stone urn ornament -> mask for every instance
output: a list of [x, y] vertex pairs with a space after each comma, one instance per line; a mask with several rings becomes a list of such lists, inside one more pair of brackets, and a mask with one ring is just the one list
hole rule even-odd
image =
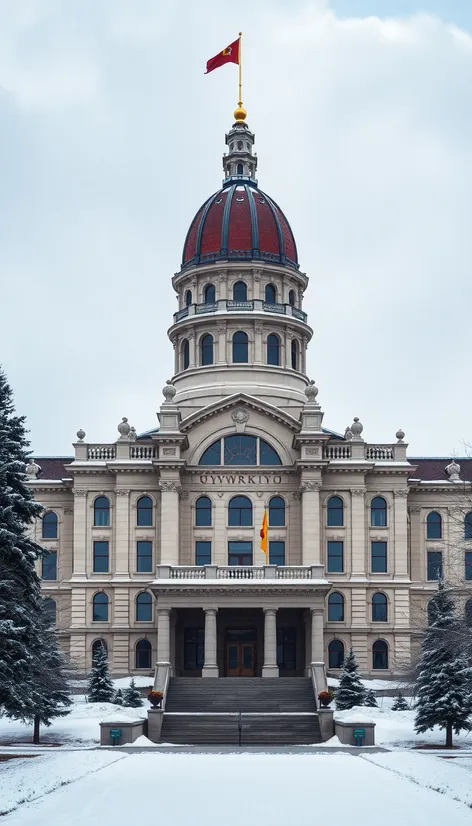
[[321, 706], [327, 708], [333, 700], [335, 695], [331, 689], [324, 690], [318, 693], [318, 698]]
[[159, 691], [151, 690], [148, 695], [147, 698], [153, 708], [161, 708], [163, 697], [163, 693]]

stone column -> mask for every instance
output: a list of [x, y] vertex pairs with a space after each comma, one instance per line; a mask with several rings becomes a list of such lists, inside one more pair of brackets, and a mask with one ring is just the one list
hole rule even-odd
[[189, 367], [192, 368], [196, 366], [196, 341], [194, 332], [189, 332], [186, 336], [189, 342]]
[[171, 609], [167, 608], [166, 609], [158, 608], [157, 611], [157, 631], [158, 635], [157, 646], [157, 665], [170, 664], [170, 617]]
[[73, 530], [73, 572], [72, 579], [85, 577], [86, 573], [86, 555], [87, 541], [86, 541], [88, 525], [87, 512], [87, 489], [73, 488], [74, 501]]
[[263, 327], [259, 324], [255, 324], [254, 329], [254, 350], [253, 361], [257, 363], [265, 363], [265, 358], [263, 358]]
[[291, 369], [291, 349], [292, 335], [291, 331], [287, 330], [284, 337], [285, 362], [285, 366]]
[[227, 362], [226, 341], [226, 325], [220, 324], [216, 329], [218, 345], [216, 349], [217, 363], [220, 364], [224, 364]]
[[219, 672], [217, 662], [217, 608], [204, 608], [205, 618], [205, 654], [204, 665], [202, 671], [202, 677], [219, 677]]
[[394, 573], [395, 579], [409, 579], [408, 550], [408, 529], [407, 506], [408, 488], [394, 490], [394, 560], [390, 555], [389, 566], [389, 571]]
[[311, 635], [312, 644], [311, 645], [311, 663], [324, 663], [324, 609], [320, 607], [311, 609], [312, 622]]
[[161, 564], [166, 565], [179, 565], [179, 526], [180, 522], [179, 503], [179, 494], [181, 487], [180, 482], [160, 479], [159, 486], [161, 490], [161, 510], [160, 533]]
[[[366, 555], [365, 518], [365, 495], [366, 489], [363, 487], [351, 488], [351, 579], [359, 578], [364, 580], [366, 575], [365, 559]], [[348, 570], [348, 548], [345, 547], [345, 569]]]
[[279, 677], [279, 670], [277, 664], [277, 646], [276, 623], [276, 609], [264, 609], [264, 662], [262, 672], [262, 677]]
[[302, 526], [302, 565], [312, 565], [321, 563], [320, 532], [320, 517], [319, 492], [321, 485], [321, 481], [315, 480], [302, 480], [301, 486]]
[[130, 489], [115, 487], [116, 499], [114, 533], [115, 549], [115, 577], [129, 579], [129, 537], [130, 533], [129, 504], [129, 499]]

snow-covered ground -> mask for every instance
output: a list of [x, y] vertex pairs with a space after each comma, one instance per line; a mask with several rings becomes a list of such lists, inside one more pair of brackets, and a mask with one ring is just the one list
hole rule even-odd
[[[354, 819], [367, 826], [417, 826], [419, 821], [427, 822], [429, 826], [472, 826], [472, 811], [463, 803], [452, 799], [458, 792], [467, 795], [461, 769], [452, 767], [442, 784], [444, 793], [440, 794], [428, 787], [429, 762], [440, 763], [440, 759], [414, 755], [421, 764], [405, 767], [418, 775], [414, 783], [405, 777], [405, 772], [364, 759], [334, 752], [330, 754], [297, 755], [225, 754], [208, 755], [158, 754], [153, 753], [129, 755], [103, 768], [92, 767], [92, 773], [31, 803], [26, 804], [5, 818], [5, 826], [36, 826], [45, 822], [50, 826], [79, 826], [128, 825], [133, 822], [166, 821], [176, 826], [240, 826], [241, 822], [263, 826], [284, 826], [288, 823], [306, 826], [329, 821], [349, 822]], [[80, 761], [85, 755], [75, 752], [69, 756]]]

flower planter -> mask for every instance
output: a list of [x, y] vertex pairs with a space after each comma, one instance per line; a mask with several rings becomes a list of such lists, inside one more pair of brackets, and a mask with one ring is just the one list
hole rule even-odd
[[148, 699], [153, 709], [154, 708], [161, 708], [163, 697], [163, 695], [159, 692], [150, 692], [149, 696], [148, 694]]

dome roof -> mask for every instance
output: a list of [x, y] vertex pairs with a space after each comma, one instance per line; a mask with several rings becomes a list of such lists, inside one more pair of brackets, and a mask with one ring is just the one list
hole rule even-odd
[[287, 219], [276, 203], [256, 186], [254, 182], [248, 178], [237, 182], [234, 178], [207, 200], [198, 211], [191, 224], [185, 241], [182, 262], [182, 269], [195, 265], [230, 260], [261, 260], [271, 263], [281, 264], [295, 269], [299, 268], [295, 240]]

